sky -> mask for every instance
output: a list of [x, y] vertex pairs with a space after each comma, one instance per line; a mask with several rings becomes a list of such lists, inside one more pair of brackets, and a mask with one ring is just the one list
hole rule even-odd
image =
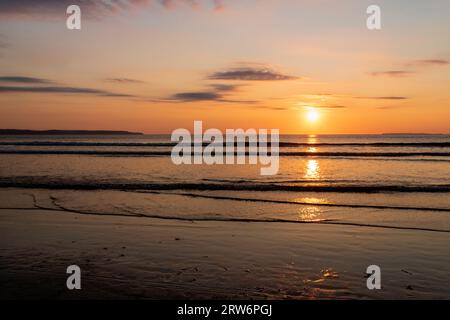
[[[279, 129], [281, 134], [354, 134], [395, 132], [450, 133], [450, 0], [369, 0], [196, 0], [1, 0], [0, 5], [0, 128], [41, 129], [127, 130], [149, 133], [169, 133], [178, 128], [193, 129], [193, 120], [202, 120], [205, 128], [254, 128]], [[81, 7], [81, 30], [69, 30], [66, 26], [66, 7], [75, 3]], [[381, 30], [367, 30], [367, 7], [373, 3], [381, 7]]]

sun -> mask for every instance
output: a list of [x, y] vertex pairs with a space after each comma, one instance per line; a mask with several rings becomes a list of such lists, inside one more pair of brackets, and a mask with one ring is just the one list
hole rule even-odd
[[317, 110], [315, 109], [309, 109], [306, 116], [308, 121], [312, 123], [315, 122], [319, 119], [319, 114]]

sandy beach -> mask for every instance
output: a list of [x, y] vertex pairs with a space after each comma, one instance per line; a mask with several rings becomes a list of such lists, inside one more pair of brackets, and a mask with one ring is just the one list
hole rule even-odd
[[[22, 197], [17, 198], [23, 209], [6, 209], [15, 206], [12, 194], [21, 194], [16, 189], [4, 189], [1, 196], [0, 227], [1, 298], [52, 299], [136, 299], [326, 299], [330, 298], [345, 299], [444, 299], [449, 297], [448, 272], [443, 266], [449, 266], [450, 257], [447, 253], [449, 233], [336, 225], [250, 222], [192, 221], [126, 216], [90, 215], [34, 208], [30, 200], [26, 204]], [[68, 291], [65, 286], [67, 265], [79, 265], [82, 271], [82, 290]], [[382, 290], [369, 291], [366, 287], [366, 267], [372, 264], [380, 265], [382, 272]]]

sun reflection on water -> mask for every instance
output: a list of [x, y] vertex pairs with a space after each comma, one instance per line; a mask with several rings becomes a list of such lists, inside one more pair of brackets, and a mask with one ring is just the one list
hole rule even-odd
[[317, 136], [313, 134], [309, 135], [308, 134], [307, 143], [310, 144], [316, 144], [317, 142]]
[[307, 160], [306, 167], [306, 172], [304, 176], [304, 178], [309, 179], [318, 179], [320, 176], [320, 169], [318, 161], [313, 159], [309, 159], [311, 160]]
[[301, 198], [295, 199], [295, 202], [313, 204], [326, 204], [330, 203], [327, 199], [323, 198], [309, 197], [303, 197]]
[[300, 209], [299, 216], [300, 221], [308, 221], [310, 222], [315, 221], [319, 221], [320, 219], [321, 210], [319, 208], [311, 206], [307, 207], [305, 207]]

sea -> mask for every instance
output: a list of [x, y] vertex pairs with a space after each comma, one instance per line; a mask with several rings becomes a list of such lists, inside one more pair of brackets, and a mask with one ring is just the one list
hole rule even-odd
[[[0, 188], [50, 189], [60, 194], [59, 205], [75, 210], [104, 214], [144, 215], [176, 219], [203, 220], [283, 221], [297, 223], [310, 222], [427, 230], [439, 232], [450, 232], [450, 135], [281, 135], [280, 140], [279, 174], [271, 176], [260, 175], [260, 165], [247, 164], [237, 165], [206, 164], [194, 165], [174, 165], [170, 156], [174, 143], [170, 141], [170, 135], [76, 136], [60, 135], [38, 136], [0, 136]], [[146, 201], [150, 195], [152, 200]]]

